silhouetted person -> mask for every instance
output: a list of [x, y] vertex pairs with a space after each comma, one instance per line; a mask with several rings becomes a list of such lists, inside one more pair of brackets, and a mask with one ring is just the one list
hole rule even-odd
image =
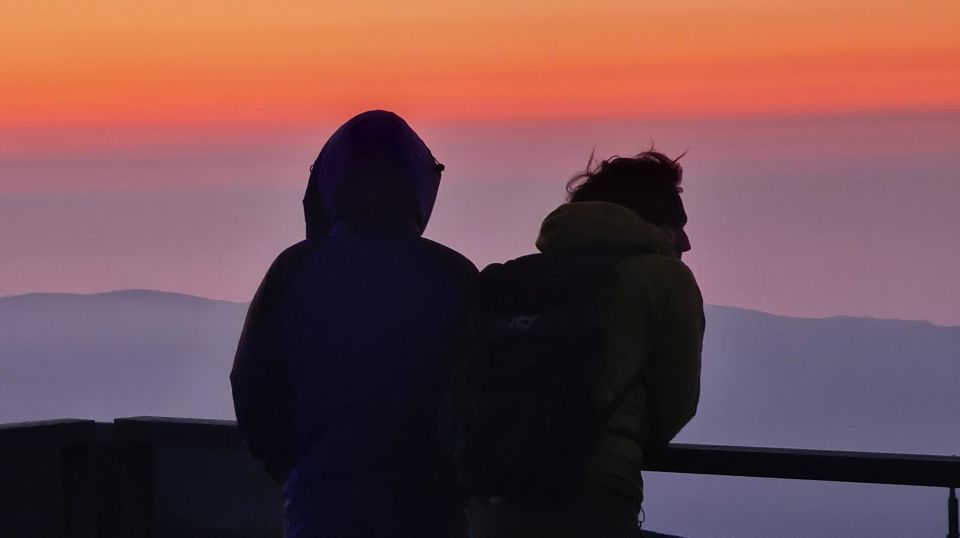
[[433, 208], [443, 168], [416, 134], [397, 114], [373, 110], [352, 118], [333, 134], [313, 164], [304, 200], [307, 239], [285, 250], [270, 267], [249, 309], [230, 377], [239, 429], [254, 456], [263, 460], [272, 476], [284, 483], [287, 537], [446, 537], [459, 535], [464, 524], [448, 465], [439, 453], [436, 428], [437, 403], [455, 361], [468, 288], [476, 275], [476, 268], [460, 254], [421, 237]]
[[[643, 494], [641, 468], [645, 449], [668, 443], [694, 415], [697, 408], [704, 320], [702, 298], [692, 273], [679, 258], [691, 247], [684, 229], [687, 219], [680, 197], [682, 169], [676, 161], [652, 150], [630, 158], [612, 158], [578, 176], [568, 185], [569, 201], [545, 217], [536, 244], [541, 253], [484, 269], [470, 323], [470, 348], [476, 350], [460, 382], [461, 414], [457, 466], [468, 487], [476, 488], [469, 513], [472, 535], [481, 538], [534, 537], [635, 538]], [[577, 369], [574, 376], [560, 374], [560, 369]], [[596, 411], [583, 411], [572, 400]], [[513, 439], [496, 439], [509, 432]], [[511, 288], [505, 295], [497, 286]], [[552, 484], [543, 489], [536, 482]]]

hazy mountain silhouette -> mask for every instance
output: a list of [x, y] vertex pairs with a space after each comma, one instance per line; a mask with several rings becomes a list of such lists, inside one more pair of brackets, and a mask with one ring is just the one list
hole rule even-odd
[[89, 295], [59, 294], [37, 294], [0, 298], [0, 422], [66, 417], [108, 420], [123, 416], [147, 415], [234, 418], [227, 377], [247, 305], [214, 301], [185, 295], [139, 290]]
[[[679, 442], [942, 454], [960, 453], [960, 423], [957, 419], [956, 381], [960, 380], [960, 327], [940, 327], [924, 322], [855, 318], [799, 319], [728, 307], [709, 306], [704, 358], [702, 398], [697, 418], [677, 437]], [[227, 376], [247, 305], [153, 291], [125, 291], [92, 295], [38, 294], [0, 298], [0, 422], [66, 417], [108, 420], [122, 416], [147, 415], [234, 418]], [[944, 495], [938, 490], [746, 479], [649, 474], [645, 510], [654, 528], [697, 536], [923, 536], [945, 534]]]
[[743, 309], [707, 306], [708, 321], [703, 363], [703, 390], [699, 412], [677, 441], [866, 451], [919, 452], [953, 455], [960, 446], [960, 424], [957, 420], [957, 384], [960, 379], [960, 327], [939, 327], [926, 322], [843, 317], [812, 319], [781, 317]]

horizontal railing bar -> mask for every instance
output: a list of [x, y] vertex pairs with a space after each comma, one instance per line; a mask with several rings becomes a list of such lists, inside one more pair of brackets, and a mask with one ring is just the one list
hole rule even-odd
[[18, 429], [18, 430], [29, 429], [35, 429], [57, 427], [67, 427], [78, 424], [90, 424], [95, 421], [88, 419], [65, 418], [63, 419], [52, 419], [46, 420], [26, 421], [7, 423], [0, 423], [0, 431]]
[[119, 418], [114, 420], [114, 436], [119, 441], [149, 443], [157, 441], [191, 445], [203, 445], [207, 443], [230, 443], [239, 441], [239, 434], [235, 421], [209, 419], [151, 417], [143, 416]]
[[673, 444], [664, 449], [647, 451], [644, 460], [644, 470], [653, 471], [698, 474], [881, 484], [944, 487], [960, 487], [960, 457], [795, 449], [679, 444]]
[[136, 424], [151, 428], [193, 428], [216, 429], [228, 429], [232, 430], [236, 428], [237, 422], [232, 420], [197, 418], [170, 417], [148, 416], [137, 416], [135, 417], [126, 417], [114, 419], [114, 423], [121, 423]]
[[[925, 455], [708, 445], [672, 444], [665, 448], [646, 451], [643, 468], [648, 471], [712, 475], [938, 487], [960, 487], [960, 457]], [[152, 417], [128, 417], [114, 420], [114, 432], [118, 440], [148, 443], [158, 441], [195, 445], [210, 443], [233, 443], [238, 437], [235, 421], [224, 420]], [[46, 439], [61, 442], [81, 442], [91, 439], [95, 423], [89, 420], [65, 419], [7, 424], [0, 424], [0, 444], [30, 440], [34, 442]]]
[[95, 424], [94, 420], [78, 419], [56, 419], [52, 420], [31, 421], [12, 423], [0, 423], [0, 444], [16, 443], [33, 443], [47, 441], [62, 443], [78, 443], [88, 441], [93, 435]]

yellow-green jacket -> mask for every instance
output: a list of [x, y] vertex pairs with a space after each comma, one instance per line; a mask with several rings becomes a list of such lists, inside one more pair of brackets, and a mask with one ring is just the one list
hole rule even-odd
[[704, 322], [702, 296], [692, 273], [676, 256], [667, 234], [626, 207], [604, 202], [573, 202], [561, 206], [544, 219], [537, 242], [538, 249], [545, 253], [582, 252], [609, 252], [623, 255], [617, 265], [618, 279], [602, 322], [609, 335], [609, 342], [597, 394], [600, 405], [607, 405], [640, 374], [642, 381], [624, 400], [610, 421], [608, 434], [602, 439], [588, 468], [588, 478], [642, 501], [641, 463], [644, 446], [668, 443], [695, 414], [699, 397], [699, 382]]

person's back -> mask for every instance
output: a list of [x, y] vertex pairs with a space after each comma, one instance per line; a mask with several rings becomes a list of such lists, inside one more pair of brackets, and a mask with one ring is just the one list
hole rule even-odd
[[368, 112], [349, 121], [330, 139], [314, 165], [304, 202], [308, 239], [284, 251], [271, 268], [250, 308], [231, 377], [239, 426], [254, 455], [264, 460], [275, 476], [285, 479], [287, 536], [455, 536], [462, 524], [451, 476], [438, 449], [436, 426], [437, 404], [455, 358], [468, 291], [476, 270], [466, 259], [447, 248], [420, 237], [435, 199], [441, 168], [420, 140], [398, 116], [383, 112]]
[[[602, 430], [581, 468], [582, 483], [556, 500], [538, 505], [527, 500], [475, 498], [470, 511], [472, 534], [479, 538], [535, 536], [578, 537], [635, 537], [643, 492], [641, 474], [643, 450], [667, 443], [695, 413], [699, 397], [700, 356], [704, 325], [701, 295], [691, 272], [678, 258], [690, 247], [683, 228], [687, 220], [679, 196], [680, 166], [659, 153], [648, 152], [633, 158], [613, 159], [584, 174], [585, 182], [571, 192], [570, 203], [559, 207], [544, 220], [536, 245], [546, 258], [587, 257], [612, 261], [616, 275], [611, 292], [597, 322], [607, 337], [595, 353], [582, 353], [581, 360], [599, 362], [599, 376], [591, 382]], [[568, 439], [558, 438], [556, 443], [570, 443]], [[481, 276], [481, 290], [488, 280]], [[507, 262], [503, 270], [518, 262]]]

